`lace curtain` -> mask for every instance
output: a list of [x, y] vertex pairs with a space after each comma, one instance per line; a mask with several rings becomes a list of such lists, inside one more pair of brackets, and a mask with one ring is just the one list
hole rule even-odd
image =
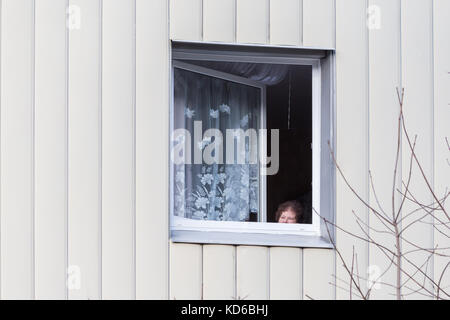
[[[207, 164], [203, 161], [199, 164], [190, 164], [174, 165], [173, 170], [174, 209], [177, 216], [193, 219], [231, 221], [248, 221], [252, 215], [259, 214], [259, 169], [258, 164], [249, 164], [247, 160], [244, 164], [227, 164], [224, 157], [224, 163]], [[182, 128], [188, 130], [192, 139], [194, 135], [194, 121], [201, 121], [202, 127], [202, 133], [209, 129], [219, 129], [224, 137], [221, 146], [225, 156], [227, 151], [225, 142], [227, 129], [257, 129], [259, 124], [260, 96], [260, 89], [242, 84], [221, 79], [181, 69], [174, 68], [174, 129]], [[193, 138], [191, 143], [192, 155], [195, 147], [202, 151], [216, 139], [212, 137], [194, 143]], [[246, 138], [244, 157], [249, 158], [249, 142]], [[238, 155], [235, 151], [235, 160]]]

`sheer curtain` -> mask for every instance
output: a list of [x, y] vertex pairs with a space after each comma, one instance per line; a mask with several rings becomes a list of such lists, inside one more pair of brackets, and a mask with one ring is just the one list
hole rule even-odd
[[268, 64], [256, 63], [234, 62], [200, 61], [191, 61], [191, 63], [208, 68], [219, 71], [235, 75], [253, 80], [258, 81], [266, 85], [275, 85], [281, 82], [287, 75], [289, 71], [289, 66], [281, 64]]
[[[249, 86], [182, 69], [174, 68], [174, 129], [184, 128], [191, 134], [191, 155], [194, 155], [194, 148], [204, 151], [207, 146], [215, 141], [215, 137], [203, 137], [201, 141], [194, 142], [194, 121], [201, 121], [203, 134], [207, 129], [219, 129], [224, 137], [221, 146], [223, 153], [223, 163], [206, 164], [202, 158], [202, 164], [186, 164], [173, 166], [173, 175], [174, 205], [175, 215], [191, 219], [233, 221], [248, 221], [250, 217], [259, 214], [259, 169], [258, 164], [251, 164], [247, 161], [243, 164], [226, 164], [226, 129], [258, 129], [260, 118], [261, 93], [259, 88]], [[249, 142], [246, 138], [244, 157], [249, 160]], [[238, 155], [235, 151], [235, 160]]]

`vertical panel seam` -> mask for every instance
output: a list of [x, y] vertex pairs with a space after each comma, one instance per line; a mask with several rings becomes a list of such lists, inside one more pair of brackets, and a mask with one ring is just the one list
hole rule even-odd
[[98, 130], [98, 180], [98, 217], [99, 221], [98, 232], [99, 230], [98, 241], [99, 256], [98, 265], [98, 281], [99, 299], [103, 300], [103, 273], [102, 275], [103, 267], [103, 228], [102, 224], [103, 220], [103, 207], [102, 203], [103, 191], [102, 184], [103, 176], [102, 167], [103, 157], [102, 159], [103, 151], [102, 153], [103, 148], [102, 144], [103, 140], [102, 132], [103, 128], [102, 124], [103, 122], [103, 0], [99, 0], [99, 65], [99, 74], [98, 117], [99, 115], [98, 122], [99, 127]]
[[[1, 52], [2, 50], [2, 22], [3, 6], [3, 2], [4, 1], [0, 0], [0, 121], [2, 118], [3, 114], [2, 112], [3, 110], [1, 102], [1, 97], [2, 91], [1, 93], [2, 76], [1, 78], [2, 72], [1, 63], [3, 59]], [[2, 244], [2, 239], [1, 235], [2, 235], [1, 231], [2, 223], [2, 213], [1, 206], [2, 202], [1, 191], [1, 183], [0, 185], [0, 299], [2, 299]], [[1, 181], [2, 171], [2, 167], [1, 156], [0, 158], [0, 179]], [[0, 131], [0, 147], [1, 145], [1, 129]], [[0, 125], [0, 130], [1, 128], [1, 123]]]
[[304, 45], [305, 39], [304, 41], [305, 35], [305, 3], [304, 1], [306, 0], [301, 0], [302, 9], [302, 13], [301, 17], [302, 21], [301, 20], [302, 25], [301, 40], [302, 40], [301, 45], [303, 48], [305, 44]]
[[300, 274], [300, 300], [304, 300], [303, 296], [304, 294], [304, 271], [303, 252], [303, 248], [299, 248], [299, 256], [300, 258], [299, 265], [301, 269]]
[[337, 44], [336, 46], [337, 40], [337, 32], [336, 28], [337, 24], [337, 5], [336, 1], [338, 0], [334, 0], [334, 48], [336, 48]]
[[204, 0], [201, 0], [201, 9], [200, 7], [201, 12], [200, 17], [201, 15], [201, 26], [200, 26], [201, 28], [201, 32], [200, 37], [201, 41], [204, 41]]
[[31, 257], [32, 263], [31, 270], [32, 274], [31, 278], [32, 280], [31, 287], [32, 299], [36, 299], [35, 280], [36, 282], [35, 265], [35, 199], [35, 44], [36, 26], [35, 22], [36, 4], [34, 0], [32, 2], [32, 55], [31, 59], [32, 71], [32, 75], [31, 83], [32, 89], [31, 96], [32, 120], [31, 127], [32, 125], [31, 133], [32, 131], [31, 148], [32, 155], [31, 172], [32, 176], [31, 187], [31, 200], [32, 204], [31, 221]]
[[[337, 148], [337, 79], [337, 65], [336, 61], [337, 43], [337, 3], [335, 0], [334, 12], [335, 18], [334, 25], [335, 47], [336, 52], [332, 53], [333, 57], [332, 64], [332, 83], [333, 83], [331, 88], [332, 92], [332, 107], [330, 119], [332, 130], [331, 129], [332, 135], [331, 141], [333, 142], [333, 147], [335, 151], [335, 156], [337, 159], [339, 152], [339, 148]], [[332, 194], [332, 211], [333, 213], [332, 218], [334, 223], [337, 224], [337, 218], [338, 214], [337, 209], [337, 193], [336, 174], [333, 167], [333, 172], [332, 179], [333, 183]], [[334, 277], [331, 278], [334, 283], [335, 288], [336, 287], [337, 269], [337, 256], [336, 249], [334, 248], [332, 253], [333, 259], [333, 265], [332, 269], [334, 273]], [[304, 251], [302, 248], [302, 280], [303, 284], [302, 299], [304, 299]], [[333, 235], [335, 243], [335, 247], [338, 245], [338, 240], [337, 231], [333, 231]], [[337, 287], [335, 290], [335, 301], [337, 297]]]
[[271, 21], [270, 23], [271, 13], [270, 15], [271, 7], [271, 0], [267, 0], [266, 5], [267, 3], [267, 23], [266, 30], [267, 34], [266, 38], [267, 44], [270, 44], [271, 40], [270, 33]]
[[[370, 111], [370, 31], [367, 25], [367, 21], [365, 20], [363, 27], [365, 29], [366, 41], [366, 70], [367, 74], [366, 93], [366, 116], [367, 126], [366, 133], [367, 137], [366, 138], [367, 144], [366, 148], [367, 158], [366, 167], [366, 171], [365, 175], [367, 179], [366, 184], [366, 189], [367, 203], [370, 203], [370, 183], [369, 179], [370, 165], [371, 165], [370, 160]], [[370, 226], [369, 219], [370, 213], [368, 208], [365, 208], [366, 214], [366, 224], [367, 222], [366, 231], [367, 235], [370, 235]], [[370, 264], [370, 244], [368, 241], [366, 244], [367, 254], [365, 258], [368, 267]], [[371, 0], [366, 0], [365, 13], [365, 17], [367, 18], [368, 8]]]
[[[64, 148], [65, 160], [64, 158], [65, 164], [64, 172], [65, 178], [64, 202], [65, 208], [65, 222], [64, 220], [65, 236], [64, 240], [65, 242], [65, 253], [64, 251], [65, 259], [65, 300], [68, 300], [69, 290], [67, 281], [68, 269], [68, 256], [69, 235], [68, 222], [69, 216], [68, 201], [68, 197], [69, 179], [68, 174], [69, 158], [68, 154], [69, 146], [69, 141], [68, 137], [69, 133], [68, 111], [69, 105], [69, 62], [69, 29], [66, 24], [66, 20], [64, 19], [65, 37], [65, 144]], [[65, 17], [67, 20], [67, 16], [69, 5], [69, 0], [66, 0], [65, 13]]]
[[[397, 90], [403, 90], [403, 47], [402, 41], [403, 43], [402, 26], [402, 20], [403, 2], [402, 0], [398, 0], [399, 2], [399, 47], [398, 45], [399, 50], [399, 54], [398, 59], [399, 68], [400, 88]], [[400, 132], [400, 138], [399, 136], [400, 143], [399, 161], [398, 159], [399, 166], [399, 173], [402, 180], [403, 174], [403, 136]], [[401, 182], [399, 188], [403, 193], [403, 186]], [[402, 218], [404, 212], [400, 212], [399, 216]], [[401, 218], [399, 224], [400, 230], [402, 226]], [[400, 242], [400, 247], [402, 247], [402, 242]], [[396, 267], [401, 267], [401, 262], [399, 266]], [[399, 124], [403, 126], [403, 123]]]
[[[432, 132], [431, 137], [431, 167], [431, 179], [430, 183], [434, 191], [435, 189], [435, 149], [436, 151], [435, 142], [435, 92], [435, 51], [434, 47], [435, 43], [434, 38], [434, 14], [435, 0], [432, 0], [431, 5], [431, 43], [431, 82], [432, 86], [431, 101], [432, 106], [431, 127]], [[433, 255], [431, 259], [431, 265], [430, 269], [431, 273], [430, 278], [434, 280], [435, 255]], [[431, 243], [434, 248], [435, 241], [435, 231], [433, 227], [431, 229]], [[435, 220], [432, 214], [431, 219], [432, 226], [434, 226]]]
[[204, 272], [205, 266], [204, 268], [205, 261], [204, 256], [205, 258], [205, 245], [201, 245], [201, 256], [202, 254], [201, 265], [202, 270], [201, 281], [202, 284], [201, 289], [201, 297], [203, 301], [205, 296], [204, 291], [204, 279], [205, 281], [204, 276], [205, 278]]
[[270, 276], [271, 273], [270, 262], [271, 251], [270, 247], [268, 247], [266, 248], [267, 252], [267, 273], [266, 277], [267, 281], [266, 291], [267, 289], [266, 296], [269, 301], [271, 297], [271, 293]]
[[[336, 53], [334, 53], [333, 66], [333, 70], [332, 72], [334, 77], [332, 90], [334, 94], [333, 101], [332, 105], [333, 105], [332, 111], [331, 121], [333, 121], [332, 130], [333, 144], [333, 148], [339, 152], [337, 146], [337, 85], [336, 81], [337, 75], [336, 68], [337, 70], [336, 59]], [[337, 195], [336, 180], [336, 175], [333, 167], [333, 200], [332, 204], [334, 215], [333, 219], [335, 224], [337, 222], [337, 210], [336, 199]], [[336, 251], [334, 248], [334, 257], [333, 261], [334, 263], [333, 267], [335, 278], [331, 280], [334, 281], [334, 301], [337, 297], [337, 260]], [[337, 52], [337, 2], [337, 0], [334, 0], [334, 47]], [[337, 237], [337, 232], [334, 232], [333, 236], [336, 243]]]
[[336, 48], [336, 0], [333, 1], [334, 7], [334, 18], [333, 16], [334, 20], [333, 24], [334, 26], [334, 30], [333, 34], [334, 38], [334, 48]]
[[237, 41], [237, 0], [233, 0], [234, 9], [233, 12], [233, 29], [234, 27], [233, 34], [233, 42], [236, 43]]
[[[337, 98], [338, 94], [337, 89], [337, 70], [336, 51], [332, 53], [332, 72], [333, 76], [332, 79], [333, 87], [332, 91], [333, 93], [331, 113], [331, 129], [333, 147], [338, 153], [339, 149], [337, 147], [337, 116], [338, 118], [337, 109]], [[336, 223], [337, 221], [337, 192], [336, 171], [334, 167], [332, 167], [332, 186], [334, 191], [332, 194], [332, 212], [334, 212], [333, 218], [333, 222]], [[336, 250], [335, 253], [335, 259], [332, 261], [334, 262], [333, 269], [336, 275], [337, 264], [336, 255]], [[337, 236], [336, 227], [331, 230], [333, 231], [332, 235], [336, 242]], [[337, 281], [334, 278], [335, 286]], [[334, 292], [336, 293], [337, 288]]]
[[239, 273], [238, 266], [238, 246], [235, 246], [235, 300], [239, 299], [238, 298], [239, 291], [238, 284], [239, 284], [238, 279], [238, 271]]
[[204, 26], [206, 25], [205, 20], [206, 19], [204, 13], [203, 15], [204, 8], [203, 10], [204, 2], [205, 1], [201, 0], [201, 13], [200, 18], [202, 29], [201, 37], [201, 41], [204, 41], [203, 30]]
[[[168, 129], [167, 135], [168, 141], [166, 142], [170, 147], [171, 125], [171, 109], [172, 91], [171, 87], [172, 75], [172, 49], [170, 37], [171, 27], [171, 21], [170, 17], [171, 11], [171, 1], [173, 0], [168, 0], [166, 4], [167, 16], [166, 14], [167, 22], [167, 42], [168, 56], [169, 62], [167, 68], [168, 76], [167, 81], [168, 89], [169, 115], [169, 119], [166, 119], [168, 125], [167, 129]], [[166, 230], [167, 232], [167, 255], [166, 259], [167, 267], [167, 282], [166, 286], [167, 292], [167, 299], [171, 299], [171, 293], [170, 286], [171, 282], [170, 265], [171, 261], [170, 256], [171, 252], [170, 243], [170, 229], [171, 207], [170, 200], [171, 202], [171, 193], [170, 168], [170, 160], [166, 159], [168, 160], [166, 164], [168, 166], [169, 174], [169, 182], [167, 185], [167, 190], [166, 190], [168, 197], [165, 199], [168, 200], [166, 203], [168, 209], [167, 214], [166, 220], [167, 226]]]
[[267, 28], [268, 40], [267, 44], [270, 45], [271, 43], [270, 35], [271, 31], [272, 24], [271, 23], [271, 18], [272, 2], [269, 0], [268, 1], [268, 11], [267, 16], [268, 14], [267, 24]]
[[298, 0], [299, 4], [298, 14], [299, 16], [298, 29], [299, 27], [298, 42], [298, 46], [302, 46], [303, 44], [303, 0]]
[[[335, 142], [337, 134], [335, 132], [335, 126], [333, 121], [335, 120], [335, 114], [334, 109], [336, 108], [335, 104], [338, 104], [334, 101], [336, 94], [336, 86], [335, 81], [333, 78], [335, 74], [335, 61], [334, 58], [331, 62], [331, 69], [330, 73], [332, 74], [330, 87], [331, 93], [331, 105], [333, 110], [330, 111], [330, 117], [331, 139], [334, 143], [332, 145], [335, 151], [336, 157], [338, 151], [336, 147], [337, 143]], [[336, 300], [337, 294], [336, 282], [337, 274], [336, 251], [334, 248], [332, 254], [333, 260], [333, 265], [331, 268], [333, 273], [331, 281], [333, 288], [334, 301]], [[333, 214], [332, 213], [332, 218], [336, 224], [337, 222], [337, 213], [335, 201], [337, 190], [335, 182], [332, 188], [332, 197], [331, 206]], [[332, 25], [334, 29], [332, 33], [334, 38], [334, 47], [336, 50], [336, 45], [337, 21], [336, 17], [337, 11], [337, 7], [336, 0], [333, 0], [333, 18], [334, 20]], [[334, 231], [333, 236], [336, 244], [337, 235]], [[302, 272], [302, 282], [303, 280], [304, 272]], [[336, 177], [332, 177], [332, 181], [334, 181]], [[304, 259], [303, 250], [302, 249], [302, 256]]]
[[133, 135], [132, 140], [132, 229], [132, 248], [133, 262], [132, 260], [133, 268], [132, 282], [133, 288], [133, 294], [132, 298], [136, 300], [136, 280], [137, 276], [136, 267], [136, 0], [133, 0], [132, 5], [132, 15], [133, 13], [132, 21], [133, 25], [132, 32], [132, 87], [132, 132]]
[[237, 269], [236, 271], [237, 264], [237, 255], [236, 250], [237, 246], [233, 246], [233, 253], [232, 251], [233, 259], [233, 291], [234, 299], [238, 298], [237, 297]]
[[203, 292], [204, 283], [203, 282], [203, 276], [204, 272], [203, 267], [203, 245], [200, 245], [200, 282], [200, 297], [202, 301], [204, 299]]

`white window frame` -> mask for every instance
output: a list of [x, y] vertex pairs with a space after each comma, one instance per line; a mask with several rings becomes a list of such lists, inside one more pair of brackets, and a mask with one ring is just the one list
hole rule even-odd
[[[327, 240], [328, 236], [324, 234], [324, 227], [319, 216], [312, 212], [312, 224], [284, 224], [269, 222], [257, 222], [211, 221], [197, 220], [174, 216], [173, 189], [173, 169], [170, 168], [170, 232], [172, 241], [179, 242], [238, 244], [271, 245], [278, 245], [302, 247], [331, 247], [331, 243]], [[173, 52], [171, 62], [170, 121], [170, 131], [173, 127], [174, 68], [178, 68], [251, 86], [261, 89], [261, 120], [262, 128], [266, 128], [266, 100], [266, 88], [264, 84], [248, 79], [187, 63], [186, 61], [192, 60], [253, 62], [273, 64], [307, 65], [312, 67], [312, 175], [312, 206], [317, 212], [321, 212], [321, 175], [322, 150], [323, 146], [321, 121], [322, 99], [322, 74], [321, 59], [317, 57], [287, 57], [256, 55], [215, 51], [210, 50], [197, 52], [188, 51], [181, 52]], [[266, 177], [261, 174], [259, 203], [260, 213], [257, 218], [265, 220], [266, 216]], [[265, 150], [267, 143], [265, 139], [260, 146]], [[327, 206], [329, 210], [333, 206]]]

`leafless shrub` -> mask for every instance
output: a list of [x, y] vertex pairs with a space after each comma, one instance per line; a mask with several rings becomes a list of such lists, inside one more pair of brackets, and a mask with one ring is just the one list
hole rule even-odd
[[[450, 290], [442, 285], [445, 275], [450, 276], [450, 261], [449, 248], [441, 248], [437, 246], [430, 248], [407, 238], [405, 231], [418, 224], [430, 224], [433, 230], [447, 238], [450, 238], [450, 216], [445, 207], [445, 202], [450, 194], [447, 187], [443, 195], [436, 194], [423, 168], [416, 151], [417, 135], [412, 137], [408, 132], [403, 111], [404, 105], [404, 90], [397, 89], [399, 106], [398, 127], [396, 141], [396, 153], [392, 187], [390, 208], [383, 208], [378, 199], [373, 180], [372, 174], [369, 170], [370, 188], [374, 196], [374, 205], [367, 202], [348, 180], [336, 160], [334, 151], [329, 147], [337, 172], [351, 192], [363, 205], [369, 211], [369, 215], [380, 222], [381, 228], [376, 229], [365, 222], [356, 212], [352, 211], [356, 223], [360, 232], [350, 231], [320, 215], [325, 224], [329, 238], [336, 252], [338, 260], [342, 265], [349, 280], [339, 278], [335, 275], [335, 286], [349, 293], [350, 299], [355, 296], [361, 299], [370, 299], [375, 283], [381, 284], [395, 289], [395, 298], [399, 300], [414, 294], [439, 300], [450, 298]], [[363, 287], [362, 282], [368, 283], [368, 279], [360, 274], [358, 266], [358, 258], [353, 246], [351, 261], [345, 259], [343, 253], [332, 238], [330, 228], [334, 228], [338, 231], [349, 236], [356, 241], [362, 241], [371, 245], [379, 250], [386, 259], [388, 266], [376, 279], [372, 279], [369, 285]], [[411, 189], [414, 169], [418, 174], [420, 182], [424, 184], [432, 202], [426, 204], [418, 198]], [[398, 180], [399, 161], [402, 148], [402, 144], [406, 144], [409, 155], [409, 164], [405, 180], [401, 180], [401, 188], [398, 188]], [[441, 273], [431, 277], [427, 271], [430, 267], [430, 263], [434, 257], [444, 258], [446, 263]], [[392, 268], [396, 271], [395, 283], [381, 282], [381, 278]], [[392, 245], [383, 244], [372, 235], [381, 235], [386, 239], [392, 239]], [[410, 255], [422, 253], [425, 258], [420, 264]], [[445, 142], [450, 155], [450, 145], [447, 137]]]

